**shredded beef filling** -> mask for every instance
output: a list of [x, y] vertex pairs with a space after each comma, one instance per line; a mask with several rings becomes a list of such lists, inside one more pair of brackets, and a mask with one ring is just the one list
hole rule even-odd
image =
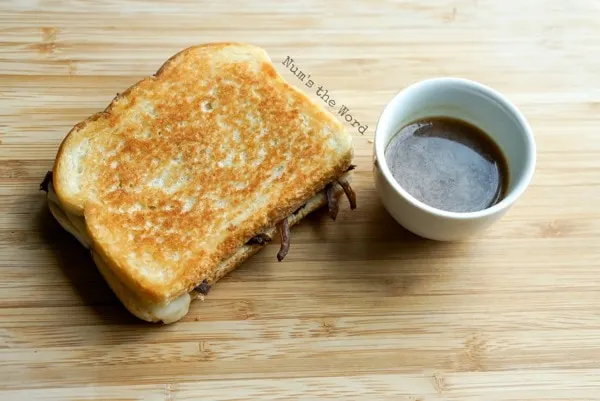
[[260, 245], [264, 245], [268, 243], [272, 240], [267, 234], [261, 233], [251, 238], [246, 244], [249, 245], [253, 245], [257, 244]]
[[290, 245], [290, 230], [289, 223], [287, 218], [283, 219], [277, 226], [277, 227], [281, 237], [281, 246], [277, 256], [278, 261], [282, 261], [288, 253]]
[[199, 285], [193, 290], [203, 295], [207, 295], [211, 288], [211, 287], [207, 282], [206, 280], [203, 280], [200, 285]]
[[333, 185], [332, 184], [328, 184], [326, 188], [326, 193], [328, 208], [328, 213], [331, 218], [335, 221], [339, 210], [339, 206], [337, 198], [335, 195], [335, 189]]
[[342, 187], [348, 199], [352, 210], [356, 209], [357, 205], [356, 200], [356, 195], [348, 182], [344, 179], [342, 179], [338, 180], [338, 182]]

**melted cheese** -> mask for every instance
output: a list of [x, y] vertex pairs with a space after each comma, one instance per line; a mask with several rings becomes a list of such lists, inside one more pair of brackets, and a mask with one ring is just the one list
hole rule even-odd
[[85, 248], [89, 249], [91, 244], [91, 239], [86, 230], [78, 230], [60, 206], [60, 204], [51, 184], [50, 183], [47, 197], [49, 209], [54, 217], [64, 229], [75, 237]]
[[99, 255], [92, 250], [92, 257], [98, 269], [113, 291], [129, 311], [140, 319], [151, 322], [162, 322], [166, 324], [172, 323], [177, 321], [184, 317], [188, 312], [192, 298], [190, 294], [186, 293], [172, 301], [164, 305], [148, 303], [145, 303], [141, 300], [118, 279]]

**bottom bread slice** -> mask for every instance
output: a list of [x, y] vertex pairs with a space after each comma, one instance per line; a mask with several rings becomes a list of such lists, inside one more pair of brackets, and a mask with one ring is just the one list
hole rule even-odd
[[[141, 299], [123, 283], [119, 279], [112, 271], [109, 264], [97, 253], [93, 249], [91, 240], [85, 228], [85, 222], [83, 217], [75, 216], [69, 214], [63, 210], [51, 184], [48, 189], [48, 205], [52, 214], [59, 224], [85, 247], [90, 249], [92, 258], [99, 271], [111, 289], [128, 311], [140, 319], [150, 322], [162, 322], [166, 324], [173, 323], [181, 319], [188, 313], [191, 301], [197, 298], [202, 298], [202, 295], [192, 290], [190, 293], [185, 293], [165, 304], [148, 303]], [[237, 249], [230, 257], [224, 260], [205, 278], [205, 282], [209, 285], [213, 284], [240, 265], [245, 260], [263, 248], [267, 244], [246, 244]], [[325, 191], [321, 191], [305, 203], [305, 205], [289, 216], [288, 221], [290, 227], [300, 222], [304, 217], [327, 204], [327, 197]], [[277, 227], [271, 227], [263, 232], [271, 238], [275, 238], [277, 234]], [[334, 183], [335, 198], [339, 198], [344, 191], [338, 183]], [[348, 180], [347, 174], [342, 179]]]

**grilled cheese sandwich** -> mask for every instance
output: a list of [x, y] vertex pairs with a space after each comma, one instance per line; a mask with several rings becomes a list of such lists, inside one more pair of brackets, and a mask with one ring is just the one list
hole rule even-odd
[[264, 50], [246, 44], [220, 43], [188, 48], [169, 59], [156, 74], [139, 82], [115, 98], [104, 112], [97, 113], [74, 127], [60, 146], [53, 170], [41, 185], [47, 192], [49, 209], [59, 223], [90, 251], [95, 264], [113, 291], [129, 311], [139, 318], [151, 322], [173, 323], [187, 314], [192, 300], [203, 297], [211, 286], [279, 235], [281, 244], [277, 258], [282, 261], [290, 249], [290, 228], [314, 210], [327, 205], [331, 218], [336, 218], [339, 197], [346, 192], [352, 209], [356, 207], [355, 195], [349, 184], [352, 156], [351, 137], [340, 122], [321, 106], [287, 83], [277, 74]]

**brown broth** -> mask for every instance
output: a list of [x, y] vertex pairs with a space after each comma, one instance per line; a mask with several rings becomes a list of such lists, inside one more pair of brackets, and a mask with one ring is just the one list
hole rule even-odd
[[451, 212], [472, 212], [482, 210], [494, 205], [504, 197], [508, 186], [508, 167], [505, 158], [497, 144], [482, 130], [462, 120], [444, 117], [433, 117], [416, 121], [405, 126], [393, 137], [385, 151], [385, 158], [394, 178], [407, 192], [420, 201], [432, 207]]

